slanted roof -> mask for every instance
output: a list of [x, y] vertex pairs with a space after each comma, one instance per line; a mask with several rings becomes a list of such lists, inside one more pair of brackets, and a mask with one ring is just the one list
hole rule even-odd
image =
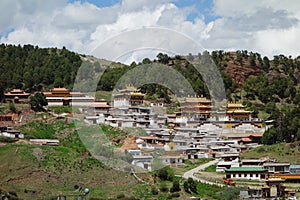
[[243, 138], [239, 141], [246, 142], [251, 142], [253, 141], [249, 138]]
[[69, 92], [69, 90], [65, 88], [54, 88], [50, 91], [55, 92]]

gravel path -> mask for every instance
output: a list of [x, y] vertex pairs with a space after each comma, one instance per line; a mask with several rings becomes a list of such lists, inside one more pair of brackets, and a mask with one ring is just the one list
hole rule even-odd
[[183, 178], [188, 179], [188, 178], [192, 178], [197, 181], [203, 183], [211, 185], [215, 185], [220, 187], [224, 187], [224, 185], [222, 184], [209, 181], [199, 178], [193, 175], [196, 173], [200, 171], [205, 169], [210, 166], [213, 165], [217, 164], [220, 161], [216, 159], [216, 160], [211, 161], [207, 163], [201, 165], [188, 171], [183, 174]]

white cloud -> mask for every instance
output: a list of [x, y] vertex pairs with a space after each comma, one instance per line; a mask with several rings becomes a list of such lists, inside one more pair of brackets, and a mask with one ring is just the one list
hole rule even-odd
[[[262, 54], [270, 56], [275, 53], [284, 53], [296, 56], [300, 54], [300, 47], [296, 45], [299, 33], [300, 5], [297, 1], [263, 0], [255, 0], [251, 1], [245, 0], [214, 0], [212, 12], [219, 17], [208, 24], [204, 23], [204, 16], [200, 14], [193, 22], [186, 20], [189, 13], [194, 11], [192, 7], [179, 8], [169, 0], [138, 0], [125, 0], [111, 7], [100, 8], [92, 4], [79, 2], [69, 3], [65, 0], [54, 0], [50, 1], [32, 0], [27, 1], [15, 0], [1, 0], [0, 5], [0, 28], [2, 35], [0, 41], [5, 43], [22, 44], [30, 43], [44, 47], [51, 46], [56, 46], [60, 48], [64, 46], [80, 53], [89, 53], [103, 42], [121, 33], [145, 27], [154, 27], [167, 28], [184, 34], [210, 50], [221, 49], [228, 50], [247, 49], [253, 51], [258, 51]], [[155, 42], [149, 44], [145, 41], [140, 40], [140, 46], [162, 44], [168, 40], [168, 36], [157, 37]], [[180, 50], [187, 52], [189, 47], [182, 47], [180, 41], [172, 42]], [[145, 40], [150, 37], [134, 36], [128, 40], [138, 40], [133, 37], [144, 37]], [[127, 60], [138, 58], [136, 53]]]
[[279, 30], [278, 29], [272, 30], [267, 30], [261, 31], [256, 33], [255, 46], [257, 50], [263, 52], [270, 57], [274, 55], [283, 54], [287, 56], [291, 55], [295, 57], [300, 55], [299, 48], [299, 43], [300, 27], [298, 26], [299, 27], [294, 27], [289, 29]]

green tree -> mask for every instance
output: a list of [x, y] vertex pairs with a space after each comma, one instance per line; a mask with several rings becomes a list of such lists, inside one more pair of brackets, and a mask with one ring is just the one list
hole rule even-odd
[[186, 181], [185, 180], [183, 185], [185, 192], [190, 193], [189, 187], [189, 183]]
[[266, 131], [265, 132], [263, 135], [262, 139], [262, 143], [268, 145], [275, 144], [279, 138], [278, 136], [278, 132], [275, 127], [272, 127], [270, 128]]
[[167, 54], [159, 53], [157, 56], [159, 62], [164, 63], [162, 64], [167, 64], [168, 63], [170, 59], [168, 55]]
[[18, 112], [17, 111], [17, 110], [14, 103], [10, 102], [12, 103], [9, 103], [9, 110], [14, 113]]
[[178, 180], [174, 180], [173, 183], [172, 188], [171, 186], [170, 192], [173, 192], [171, 193], [176, 192], [180, 191], [180, 185]]
[[188, 178], [187, 183], [188, 181], [190, 191], [196, 193], [197, 193], [197, 182], [192, 179], [193, 178]]
[[164, 168], [160, 168], [162, 169], [159, 169], [158, 173], [158, 177], [162, 180], [167, 180], [168, 178], [168, 171]]
[[24, 87], [30, 89], [34, 84], [32, 75], [27, 71], [26, 71], [23, 76]]
[[44, 94], [42, 93], [35, 93], [35, 95], [30, 97], [30, 102], [29, 102], [31, 106], [31, 110], [32, 109], [35, 111], [40, 111], [44, 110], [43, 107], [43, 106], [47, 106], [48, 104], [48, 103]]
[[270, 62], [268, 58], [268, 57], [265, 56], [263, 59], [263, 69], [266, 71], [268, 71], [270, 67]]
[[249, 58], [250, 66], [254, 66], [252, 67], [256, 66], [256, 55], [252, 52], [250, 52]]

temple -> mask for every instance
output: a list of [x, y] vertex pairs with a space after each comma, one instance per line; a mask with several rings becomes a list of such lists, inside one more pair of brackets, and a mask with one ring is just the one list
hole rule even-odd
[[128, 86], [124, 89], [120, 90], [118, 90], [118, 93], [113, 95], [114, 101], [113, 100], [115, 109], [116, 108], [121, 107], [140, 106], [144, 105], [144, 98], [145, 94], [142, 93], [135, 88], [130, 86]]
[[240, 103], [227, 103], [226, 111], [226, 115], [229, 119], [230, 120], [249, 120], [251, 117], [252, 111], [250, 111], [246, 110], [246, 107]]
[[184, 98], [183, 102], [181, 103], [181, 107], [180, 107], [182, 115], [182, 116], [189, 117], [193, 117], [201, 120], [205, 120], [211, 117], [212, 105], [212, 101], [204, 97], [186, 97], [188, 98]]
[[87, 96], [80, 92], [70, 92], [68, 89], [64, 88], [54, 88], [48, 92], [46, 92], [42, 93], [46, 96], [46, 100], [48, 101], [48, 106], [67, 106], [71, 105], [80, 106], [84, 106], [93, 102], [94, 102], [94, 98], [89, 96]]
[[18, 89], [15, 89], [11, 90], [11, 91], [4, 94], [5, 96], [5, 100], [6, 102], [23, 103], [27, 103], [29, 100], [30, 93], [27, 93], [22, 90]]

